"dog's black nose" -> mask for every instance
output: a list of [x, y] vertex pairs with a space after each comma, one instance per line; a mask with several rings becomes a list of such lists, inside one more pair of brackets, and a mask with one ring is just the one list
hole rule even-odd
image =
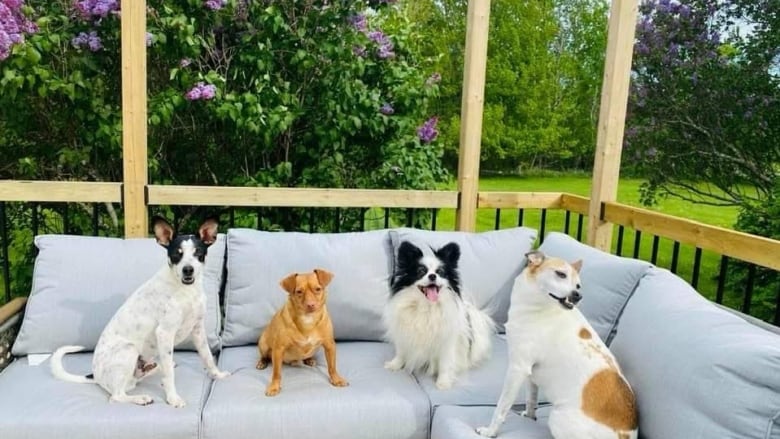
[[194, 273], [194, 269], [192, 266], [188, 265], [182, 268], [182, 274], [185, 276], [192, 276]]
[[437, 277], [437, 275], [433, 273], [432, 273], [428, 275], [428, 279], [431, 281], [435, 281]]
[[570, 300], [575, 303], [581, 300], [582, 299], [582, 295], [577, 291], [575, 289], [570, 295]]

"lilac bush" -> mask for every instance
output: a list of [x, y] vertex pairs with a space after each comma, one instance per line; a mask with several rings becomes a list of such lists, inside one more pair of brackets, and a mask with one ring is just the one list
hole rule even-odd
[[32, 22], [25, 14], [22, 9], [24, 5], [23, 0], [0, 0], [0, 61], [6, 59], [11, 53], [13, 46], [23, 43], [26, 35], [37, 32], [37, 25]]

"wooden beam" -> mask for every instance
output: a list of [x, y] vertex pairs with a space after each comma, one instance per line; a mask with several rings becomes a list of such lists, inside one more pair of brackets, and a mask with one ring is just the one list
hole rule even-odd
[[0, 306], [0, 326], [7, 321], [13, 316], [22, 310], [27, 301], [27, 297], [18, 297], [13, 299], [4, 305]]
[[565, 193], [561, 197], [561, 203], [560, 208], [565, 210], [580, 214], [587, 215], [589, 211], [589, 198], [571, 194]]
[[780, 271], [780, 241], [722, 228], [643, 209], [606, 201], [604, 212], [605, 220], [609, 222], [623, 225], [637, 230], [695, 246], [724, 255]]
[[404, 208], [457, 208], [457, 192], [453, 191], [380, 190], [356, 189], [288, 188], [244, 187], [171, 186], [167, 185], [150, 185], [148, 189], [150, 205], [199, 205], [222, 206], [266, 206], [289, 207], [381, 207]]
[[588, 220], [588, 243], [597, 248], [608, 251], [611, 245], [612, 225], [601, 220], [601, 207], [603, 202], [616, 200], [621, 158], [621, 153], [628, 96], [634, 39], [637, 16], [637, 0], [616, 0], [611, 2], [607, 48], [601, 95], [597, 137]]
[[456, 215], [456, 229], [463, 231], [474, 231], [476, 227], [476, 220], [479, 184], [479, 173], [482, 123], [488, 42], [490, 0], [469, 0], [468, 6], [462, 98], [458, 178], [458, 190], [460, 194], [460, 200]]
[[92, 182], [50, 181], [36, 181], [2, 180], [0, 184], [0, 201], [40, 202], [121, 202], [121, 183]]
[[561, 204], [561, 193], [531, 192], [479, 192], [478, 203], [478, 208], [525, 208], [554, 209], [559, 208]]
[[148, 237], [148, 218], [144, 192], [148, 179], [147, 152], [147, 98], [146, 75], [146, 0], [121, 0], [121, 55], [122, 77], [122, 115], [124, 206], [125, 237]]

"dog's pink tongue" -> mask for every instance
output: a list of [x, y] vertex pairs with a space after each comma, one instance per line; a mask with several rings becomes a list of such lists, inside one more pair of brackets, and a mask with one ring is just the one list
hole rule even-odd
[[427, 299], [432, 302], [436, 302], [438, 299], [439, 291], [437, 287], [432, 285], [430, 286], [424, 287], [424, 292]]

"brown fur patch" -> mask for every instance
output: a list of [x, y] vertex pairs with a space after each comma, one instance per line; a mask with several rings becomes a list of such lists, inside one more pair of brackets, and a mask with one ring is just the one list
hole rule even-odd
[[597, 422], [606, 426], [620, 433], [637, 429], [638, 423], [635, 396], [626, 382], [614, 368], [605, 368], [593, 375], [582, 390], [582, 409], [585, 414]]
[[581, 328], [578, 335], [582, 339], [590, 339], [592, 338], [592, 334], [585, 328]]

